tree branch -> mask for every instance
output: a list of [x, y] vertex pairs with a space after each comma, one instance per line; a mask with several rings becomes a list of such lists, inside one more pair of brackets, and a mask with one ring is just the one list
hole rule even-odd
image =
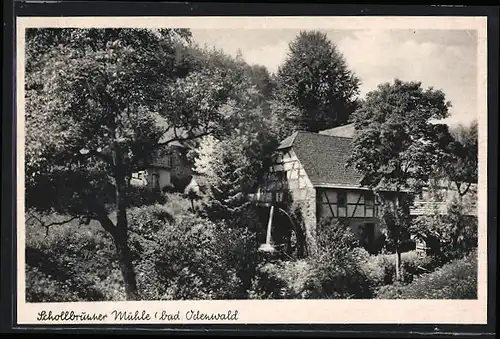
[[170, 139], [164, 142], [156, 144], [158, 145], [156, 146], [164, 146], [174, 141], [178, 141], [180, 142], [192, 140], [208, 135], [214, 132], [211, 129], [210, 131], [206, 131], [202, 133], [196, 135], [190, 136], [184, 138], [176, 137]]
[[57, 222], [46, 223], [40, 218], [34, 214], [31, 214], [29, 219], [28, 220], [32, 219], [36, 219], [39, 223], [39, 224], [45, 228], [46, 232], [45, 236], [47, 237], [49, 233], [49, 228], [52, 226], [63, 225], [69, 223], [74, 220], [80, 218], [78, 217], [72, 217], [69, 219], [63, 221]]
[[99, 221], [99, 222], [103, 228], [105, 230], [109, 233], [114, 237], [115, 237], [116, 232], [116, 228], [115, 226], [109, 217], [104, 213], [98, 213], [96, 217], [96, 220]]
[[44, 225], [47, 227], [59, 225], [63, 225], [68, 223], [79, 218], [80, 217], [73, 217], [71, 218], [61, 222], [53, 222], [49, 224]]
[[[472, 184], [473, 183], [467, 183], [467, 185], [464, 191], [462, 192], [461, 192], [459, 187], [458, 191], [459, 195], [462, 197], [468, 192]], [[458, 184], [457, 182], [457, 186], [458, 188]], [[461, 188], [461, 183], [460, 186]]]

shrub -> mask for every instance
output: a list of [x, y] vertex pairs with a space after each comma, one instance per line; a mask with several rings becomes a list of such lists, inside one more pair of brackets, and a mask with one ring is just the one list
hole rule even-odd
[[[369, 256], [360, 262], [360, 267], [362, 272], [366, 276], [370, 283], [372, 290], [382, 286], [394, 283], [395, 279], [395, 259], [396, 254], [381, 254]], [[415, 251], [401, 253], [401, 261], [402, 283], [407, 284], [413, 281], [413, 279], [417, 276], [433, 270], [442, 264], [439, 257], [424, 255], [426, 254], [420, 254]]]
[[247, 292], [250, 287], [257, 268], [257, 264], [259, 259], [257, 251], [258, 245], [256, 234], [247, 228], [229, 228], [219, 224], [215, 229], [215, 235], [216, 241], [214, 245], [216, 251], [222, 259], [220, 259], [228, 269], [232, 269], [235, 271], [239, 281], [235, 294], [228, 297], [238, 299], [247, 297]]
[[165, 196], [161, 191], [152, 189], [146, 186], [135, 186], [131, 185], [129, 189], [128, 196], [129, 202], [131, 206], [141, 207], [141, 206], [157, 204], [162, 204], [166, 201]]
[[[26, 298], [28, 302], [39, 302], [48, 301], [52, 302], [118, 300], [123, 299], [123, 290], [120, 273], [114, 253], [114, 246], [109, 236], [104, 232], [93, 226], [81, 226], [77, 222], [61, 226], [52, 226], [48, 235], [35, 223], [27, 223], [26, 237]], [[117, 275], [120, 279], [112, 282], [110, 278]]]
[[166, 209], [175, 220], [184, 216], [193, 214], [191, 210], [191, 204], [189, 200], [184, 197], [181, 193], [170, 193], [165, 195], [166, 201], [164, 205]]
[[303, 259], [296, 261], [284, 261], [278, 260], [274, 262], [264, 262], [259, 265], [249, 293], [249, 299], [299, 299], [308, 298], [310, 293], [310, 285], [313, 281], [313, 271], [309, 262]]
[[65, 301], [63, 302], [77, 301], [81, 300], [76, 291], [72, 290], [62, 281], [52, 278], [52, 276], [30, 265], [26, 265], [26, 302], [54, 302]]
[[383, 285], [392, 283], [395, 272], [395, 267], [394, 263], [390, 260], [389, 256], [380, 254], [381, 255], [369, 255], [364, 257], [359, 263], [360, 269], [370, 282], [371, 288], [372, 290]]
[[425, 238], [433, 237], [439, 239], [437, 248], [432, 249], [439, 254], [444, 262], [461, 257], [477, 247], [478, 225], [476, 216], [463, 215], [464, 205], [459, 200], [454, 199], [449, 203], [446, 215], [434, 214], [421, 216], [415, 219], [412, 224], [412, 228], [415, 233]]
[[223, 223], [214, 223], [206, 219], [192, 215], [179, 217], [177, 223], [169, 224], [156, 234], [156, 244], [148, 251], [143, 254], [144, 259], [137, 268], [139, 276], [143, 278], [144, 294], [154, 299], [228, 299], [245, 297], [245, 292], [250, 283], [250, 278], [253, 274], [257, 245], [252, 234], [245, 229], [232, 229]]
[[308, 285], [310, 296], [316, 298], [367, 298], [371, 296], [370, 283], [360, 267], [360, 263], [365, 255], [366, 257], [366, 251], [360, 248], [358, 239], [349, 227], [340, 222], [336, 222], [326, 219], [318, 224], [317, 237], [317, 252], [312, 254], [308, 259], [311, 264], [314, 273], [313, 279]]
[[147, 259], [148, 254], [155, 249], [157, 236], [158, 232], [166, 227], [170, 223], [174, 222], [174, 219], [169, 209], [163, 205], [155, 204], [157, 205], [144, 206], [137, 208], [130, 208], [127, 212], [129, 231], [129, 240], [128, 238], [129, 247], [132, 253], [134, 264], [138, 265]]
[[477, 252], [473, 251], [465, 257], [460, 259], [456, 259], [433, 272], [425, 274], [417, 278], [411, 283], [407, 285], [403, 285], [397, 284], [385, 286], [380, 289], [377, 296], [378, 299], [477, 299]]
[[160, 230], [168, 223], [172, 223], [174, 219], [169, 208], [163, 205], [155, 204], [156, 205], [144, 206], [140, 208], [130, 208], [127, 212], [129, 231], [139, 234], [147, 238], [154, 238], [154, 234]]

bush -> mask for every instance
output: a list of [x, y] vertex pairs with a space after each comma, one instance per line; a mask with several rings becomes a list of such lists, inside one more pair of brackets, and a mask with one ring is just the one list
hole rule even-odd
[[[360, 269], [370, 282], [370, 286], [373, 291], [382, 286], [394, 283], [396, 270], [396, 254], [380, 254], [378, 255], [371, 255], [360, 261]], [[443, 264], [442, 263], [439, 257], [420, 254], [415, 251], [401, 253], [401, 267], [402, 279], [401, 283], [406, 284], [411, 283], [415, 277], [433, 270]]]
[[81, 299], [78, 295], [77, 291], [72, 290], [64, 281], [54, 279], [51, 275], [40, 270], [36, 267], [32, 267], [31, 265], [26, 265], [26, 302], [62, 302], [81, 301]]
[[433, 272], [425, 274], [417, 278], [411, 283], [407, 285], [403, 285], [397, 284], [385, 286], [380, 289], [377, 296], [378, 299], [477, 299], [477, 252], [474, 251], [462, 259], [456, 259]]
[[362, 260], [360, 262], [360, 269], [370, 282], [372, 290], [376, 288], [393, 282], [395, 271], [395, 264], [392, 260], [389, 255], [379, 254], [381, 255], [370, 255]]
[[27, 223], [26, 238], [26, 298], [28, 302], [46, 302], [122, 300], [124, 299], [122, 280], [115, 256], [114, 246], [108, 234], [93, 225], [87, 226], [81, 226], [76, 222], [71, 224], [60, 226], [52, 226], [47, 236], [42, 228], [35, 223]]
[[163, 205], [156, 204], [154, 205], [132, 208], [127, 211], [129, 230], [129, 240], [128, 238], [129, 247], [132, 253], [134, 264], [137, 264], [141, 261], [143, 261], [145, 256], [155, 248], [157, 233], [166, 227], [170, 223], [174, 222], [174, 218], [171, 214], [170, 209]]
[[156, 234], [156, 244], [143, 254], [143, 259], [137, 268], [138, 274], [141, 279], [141, 289], [148, 299], [225, 299], [244, 298], [255, 268], [255, 258], [257, 245], [252, 234], [245, 229], [232, 229], [223, 223], [215, 223], [202, 218], [191, 215], [179, 217], [177, 222], [166, 226]]
[[141, 207], [141, 206], [157, 204], [162, 204], [166, 201], [165, 196], [161, 191], [152, 189], [146, 186], [135, 186], [131, 185], [129, 189], [128, 196], [129, 202], [131, 206]]
[[371, 297], [370, 282], [364, 274], [360, 267], [360, 263], [367, 252], [359, 247], [359, 242], [355, 234], [351, 231], [349, 227], [340, 222], [336, 222], [326, 219], [318, 224], [317, 237], [317, 252], [312, 254], [308, 259], [312, 267], [314, 273], [312, 281], [308, 285], [310, 297], [317, 298], [367, 298]]
[[187, 199], [180, 193], [170, 193], [165, 195], [166, 201], [164, 205], [166, 209], [175, 220], [187, 215], [193, 215], [193, 212], [191, 210], [191, 202]]
[[299, 260], [295, 262], [291, 261], [284, 261], [278, 260], [274, 262], [264, 262], [259, 265], [249, 293], [249, 299], [302, 299], [310, 297], [310, 285], [313, 281], [313, 271], [309, 262], [305, 260]]
[[463, 214], [464, 204], [455, 199], [449, 203], [446, 215], [434, 214], [421, 216], [415, 219], [412, 224], [413, 232], [420, 235], [421, 237], [430, 239], [434, 238], [439, 239], [433, 251], [440, 255], [443, 262], [462, 257], [477, 247], [478, 226], [477, 217]]

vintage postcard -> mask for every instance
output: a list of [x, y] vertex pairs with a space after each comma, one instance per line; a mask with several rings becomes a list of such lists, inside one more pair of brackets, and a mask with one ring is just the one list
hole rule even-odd
[[17, 17], [17, 50], [17, 324], [352, 324], [402, 323], [411, 324], [485, 324], [487, 320], [487, 61], [486, 17], [336, 17]]

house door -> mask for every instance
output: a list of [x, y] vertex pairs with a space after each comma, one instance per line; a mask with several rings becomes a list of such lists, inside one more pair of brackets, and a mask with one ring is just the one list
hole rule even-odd
[[375, 250], [375, 224], [373, 223], [365, 223], [363, 226], [361, 236], [361, 240], [364, 247], [368, 252], [373, 253]]

